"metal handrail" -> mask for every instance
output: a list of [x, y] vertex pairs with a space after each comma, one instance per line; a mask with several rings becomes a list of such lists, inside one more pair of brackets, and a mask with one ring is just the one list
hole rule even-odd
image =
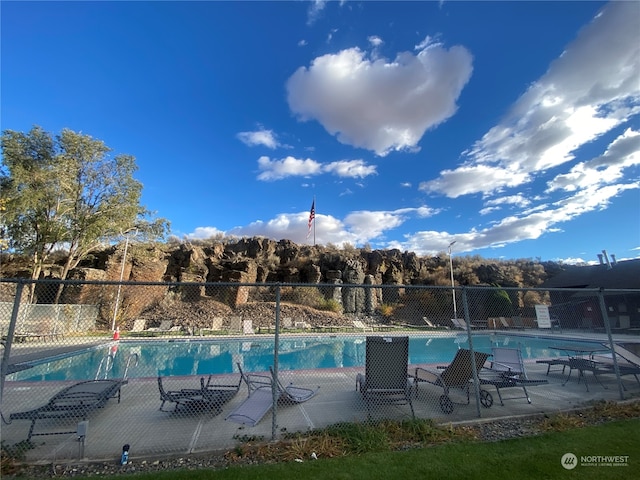
[[114, 357], [111, 353], [106, 356], [102, 358], [99, 365], [94, 379], [97, 380], [100, 376], [100, 375], [102, 368], [106, 360], [106, 366], [104, 374], [104, 376], [105, 380], [108, 376], [108, 373], [112, 367], [113, 365], [114, 359], [115, 361]]
[[130, 354], [127, 360], [123, 377], [123, 379], [126, 379], [127, 377], [128, 372], [132, 359], [135, 359], [135, 364], [132, 366], [137, 366], [139, 361], [139, 357], [138, 353], [134, 353]]

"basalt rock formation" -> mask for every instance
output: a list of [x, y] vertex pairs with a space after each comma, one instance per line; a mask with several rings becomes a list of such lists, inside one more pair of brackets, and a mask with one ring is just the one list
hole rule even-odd
[[[212, 241], [208, 242], [171, 244], [129, 244], [125, 258], [123, 243], [95, 253], [70, 272], [69, 280], [129, 281], [134, 282], [161, 282], [167, 286], [151, 285], [139, 287], [145, 289], [144, 295], [127, 296], [127, 291], [122, 292], [127, 304], [127, 317], [132, 318], [149, 309], [166, 301], [169, 293], [175, 298], [177, 282], [194, 283], [193, 288], [181, 286], [182, 299], [195, 301], [204, 298], [215, 298], [215, 288], [207, 289], [206, 283], [230, 282], [235, 283], [286, 283], [323, 284], [321, 291], [324, 298], [340, 304], [344, 314], [371, 314], [378, 304], [393, 304], [401, 294], [403, 285], [450, 285], [449, 256], [421, 257], [411, 252], [396, 250], [377, 250], [320, 246], [298, 245], [288, 240], [277, 241], [256, 237], [230, 242]], [[516, 266], [513, 262], [496, 262], [473, 258], [455, 257], [454, 262], [454, 274], [457, 285], [498, 284], [502, 286], [535, 287], [547, 278], [545, 266], [539, 262], [523, 261]], [[69, 285], [64, 290], [60, 303], [94, 303], [98, 296], [106, 306], [103, 286], [89, 283]], [[216, 299], [232, 308], [237, 308], [247, 302], [247, 289], [239, 286], [230, 297], [227, 291], [224, 299]], [[25, 277], [25, 269], [13, 271], [4, 263], [2, 277]], [[60, 278], [61, 268], [53, 264], [44, 270], [45, 278]], [[383, 285], [398, 285], [398, 289], [387, 288], [373, 290], [348, 286], [361, 284]], [[44, 292], [39, 292], [38, 303], [47, 303]], [[105, 318], [109, 318], [109, 312], [102, 312]]]

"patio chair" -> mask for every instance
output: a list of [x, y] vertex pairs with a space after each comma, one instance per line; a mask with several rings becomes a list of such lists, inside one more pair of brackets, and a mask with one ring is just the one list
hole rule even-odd
[[251, 319], [245, 319], [247, 320], [243, 320], [243, 334], [247, 335], [251, 335], [255, 334], [255, 332], [253, 328], [252, 321]]
[[207, 334], [210, 333], [220, 332], [223, 328], [222, 327], [224, 318], [217, 316], [217, 317], [213, 317], [211, 320], [210, 327], [206, 328], [201, 328], [200, 331], [200, 335], [202, 336]]
[[413, 386], [413, 379], [407, 375], [409, 341], [407, 336], [397, 337], [367, 336], [366, 341], [365, 374], [358, 374], [356, 378], [356, 390], [360, 392], [367, 406], [369, 417], [371, 412], [371, 404], [383, 404], [410, 405], [412, 417], [416, 418], [411, 399], [411, 393]]
[[240, 316], [233, 316], [229, 317], [229, 331], [236, 333], [240, 333], [242, 330], [242, 317]]
[[[454, 328], [463, 330], [467, 330], [467, 324], [464, 318], [452, 318], [451, 321], [453, 324]], [[473, 323], [471, 324], [470, 325], [471, 329], [485, 328], [487, 327], [475, 325]]]
[[178, 325], [176, 326], [172, 326], [172, 320], [162, 320], [159, 327], [152, 327], [145, 330], [146, 332], [150, 332], [164, 334], [177, 333], [181, 331], [182, 327]]
[[290, 330], [294, 328], [293, 319], [290, 317], [283, 317], [282, 320], [281, 325], [281, 329], [286, 329]]
[[245, 425], [254, 426], [258, 424], [264, 416], [274, 405], [274, 401], [287, 404], [293, 404], [305, 402], [315, 396], [319, 388], [315, 389], [294, 386], [290, 384], [285, 387], [279, 380], [275, 381], [274, 369], [270, 368], [270, 375], [249, 373], [249, 374], [244, 373], [239, 363], [237, 365], [241, 375], [241, 379], [245, 381], [248, 389], [248, 397], [224, 419]]
[[500, 388], [521, 387], [524, 392], [524, 397], [510, 397], [510, 399], [526, 398], [530, 405], [531, 400], [526, 388], [527, 385], [536, 385], [548, 383], [548, 380], [532, 380], [527, 377], [521, 350], [517, 348], [493, 347], [492, 352], [490, 366], [484, 369], [479, 372], [480, 383], [484, 385], [489, 384], [495, 386], [501, 405], [504, 406]]
[[422, 319], [427, 328], [437, 329], [440, 328], [449, 329], [449, 327], [447, 326], [442, 326], [438, 324], [438, 325], [435, 324], [428, 319], [428, 317], [422, 317]]
[[163, 409], [165, 403], [175, 403], [175, 408], [171, 411], [176, 412], [182, 406], [186, 406], [195, 401], [203, 401], [205, 398], [203, 388], [195, 389], [165, 390], [163, 384], [163, 377], [158, 375], [157, 379], [160, 396], [161, 404], [159, 408], [160, 411], [168, 411]]
[[131, 332], [136, 332], [136, 333], [145, 331], [146, 324], [146, 320], [142, 319], [136, 319], [130, 331]]
[[569, 358], [552, 358], [550, 359], [546, 359], [536, 360], [536, 363], [541, 364], [547, 364], [547, 370], [546, 375], [549, 375], [552, 366], [558, 366], [558, 365], [562, 366], [562, 374], [564, 374], [565, 370], [569, 365]]
[[201, 388], [204, 400], [219, 412], [220, 412], [224, 404], [225, 404], [235, 397], [239, 390], [242, 382], [242, 374], [240, 377], [238, 382], [233, 384], [224, 384], [212, 383], [212, 381], [215, 377], [210, 374], [205, 384], [204, 378], [200, 378]]
[[368, 331], [374, 332], [374, 328], [371, 326], [364, 323], [363, 321], [359, 320], [353, 320], [353, 325], [356, 329], [361, 330], [362, 330], [363, 332]]
[[[443, 412], [447, 414], [453, 412], [455, 402], [452, 401], [449, 394], [451, 388], [461, 388], [466, 394], [467, 399], [466, 403], [457, 403], [462, 405], [466, 405], [470, 403], [470, 390], [471, 382], [474, 378], [471, 351], [467, 349], [459, 349], [451, 363], [438, 371], [429, 370], [421, 367], [415, 367], [416, 395], [419, 382], [426, 382], [443, 388], [444, 392], [439, 399], [439, 403]], [[476, 372], [479, 374], [484, 364], [489, 357], [489, 354], [481, 352], [474, 352]], [[493, 403], [493, 399], [490, 393], [484, 389], [480, 389], [480, 402], [485, 408], [489, 408]]]
[[523, 322], [522, 317], [518, 315], [519, 316], [512, 316], [511, 319], [514, 326], [514, 327], [524, 331], [525, 327], [525, 326]]
[[28, 433], [27, 442], [34, 436], [68, 434], [76, 433], [76, 430], [39, 433], [34, 433], [35, 425], [38, 420], [57, 420], [62, 421], [72, 418], [81, 418], [85, 420], [92, 411], [104, 407], [109, 399], [116, 398], [120, 404], [122, 386], [129, 382], [125, 379], [104, 379], [100, 380], [92, 380], [80, 382], [63, 389], [52, 397], [47, 404], [38, 408], [22, 412], [17, 412], [10, 414], [10, 421], [17, 420], [31, 420], [31, 425]]
[[[633, 375], [640, 386], [640, 380], [637, 375], [640, 374], [640, 357], [623, 346], [614, 343], [614, 352], [617, 357], [618, 370], [621, 376], [629, 375]], [[599, 373], [615, 373], [614, 365], [612, 360], [606, 361], [598, 361], [600, 368]], [[609, 343], [603, 343], [604, 346], [609, 347]], [[599, 359], [604, 358], [598, 355]]]

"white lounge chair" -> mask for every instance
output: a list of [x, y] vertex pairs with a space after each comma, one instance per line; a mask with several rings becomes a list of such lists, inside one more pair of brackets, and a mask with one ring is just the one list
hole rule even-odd
[[374, 328], [371, 326], [366, 324], [362, 321], [358, 320], [353, 320], [353, 324], [355, 328], [364, 331], [362, 332], [369, 331], [373, 332]]
[[258, 424], [269, 410], [273, 407], [274, 401], [285, 403], [300, 403], [305, 402], [315, 396], [319, 388], [315, 389], [294, 386], [291, 384], [285, 387], [276, 377], [272, 368], [270, 368], [270, 375], [260, 374], [245, 374], [239, 363], [237, 365], [242, 378], [245, 382], [248, 388], [248, 397], [224, 419], [245, 425], [254, 426]]
[[523, 388], [524, 393], [524, 397], [511, 397], [508, 399], [526, 398], [529, 404], [532, 402], [526, 388], [527, 385], [536, 385], [548, 383], [548, 380], [530, 380], [527, 376], [521, 352], [521, 350], [517, 348], [493, 347], [491, 359], [489, 368], [482, 369], [479, 376], [481, 384], [485, 385], [487, 384], [494, 385], [497, 391], [501, 405], [504, 405], [500, 389], [502, 388], [517, 387]]

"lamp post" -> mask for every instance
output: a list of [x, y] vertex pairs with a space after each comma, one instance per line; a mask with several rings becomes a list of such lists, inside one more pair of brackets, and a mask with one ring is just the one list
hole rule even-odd
[[125, 247], [121, 264], [120, 281], [118, 285], [117, 294], [114, 309], [112, 324], [112, 332], [115, 332], [116, 328], [116, 322], [121, 293], [121, 288], [124, 275], [125, 265], [129, 242], [129, 233], [133, 232], [137, 233], [137, 228], [131, 228], [122, 233], [123, 236], [125, 236]]
[[453, 307], [454, 315], [454, 319], [457, 319], [457, 312], [455, 292], [455, 288], [453, 271], [452, 258], [452, 247], [456, 242], [455, 240], [448, 245], [448, 249], [450, 268], [450, 272], [452, 289]]

